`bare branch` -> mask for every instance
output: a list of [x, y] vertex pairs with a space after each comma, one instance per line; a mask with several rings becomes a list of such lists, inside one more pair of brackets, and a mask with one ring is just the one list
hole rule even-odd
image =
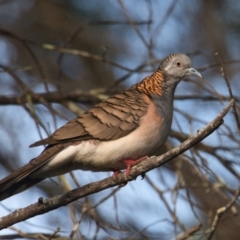
[[[233, 95], [230, 83], [229, 82], [228, 78], [225, 71], [223, 64], [224, 64], [221, 57], [220, 57], [218, 53], [215, 54], [217, 55], [221, 65], [221, 69], [220, 70], [223, 77], [225, 81], [228, 88], [229, 94], [231, 98], [234, 98]], [[233, 113], [235, 117], [238, 129], [239, 134], [240, 132], [240, 124], [239, 117], [237, 112], [235, 103], [234, 102], [233, 109]]]
[[229, 203], [222, 207], [218, 209], [215, 216], [210, 229], [209, 229], [205, 232], [209, 234], [207, 238], [207, 240], [209, 240], [211, 239], [213, 235], [216, 230], [218, 224], [223, 214], [233, 206], [237, 200], [238, 197], [240, 193], [240, 187], [239, 187], [234, 196]]
[[175, 238], [175, 240], [184, 240], [196, 233], [196, 232], [200, 230], [202, 225], [200, 224], [198, 225], [193, 227], [189, 229], [183, 233], [182, 233]]
[[[78, 89], [77, 90], [70, 92], [63, 93], [58, 91], [54, 92], [40, 93], [35, 93], [31, 96], [31, 100], [33, 104], [42, 104], [42, 99], [49, 103], [62, 103], [65, 101], [70, 101], [79, 102], [85, 104], [96, 104], [110, 96], [108, 95], [104, 89], [93, 89], [89, 91], [85, 91]], [[18, 96], [0, 96], [0, 105], [20, 105], [24, 104], [29, 102], [28, 101], [26, 94]], [[187, 95], [189, 96], [183, 95], [175, 95], [175, 100], [191, 100], [214, 101], [219, 101], [218, 97], [211, 96]], [[230, 101], [231, 99], [230, 97], [221, 95], [221, 100]], [[236, 102], [240, 102], [240, 98], [236, 96], [233, 96]], [[117, 93], [117, 91], [112, 91], [113, 94]]]

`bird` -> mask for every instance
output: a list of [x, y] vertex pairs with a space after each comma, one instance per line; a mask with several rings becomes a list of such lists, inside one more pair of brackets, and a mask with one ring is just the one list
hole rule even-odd
[[130, 174], [131, 168], [145, 158], [152, 155], [157, 150], [163, 146], [169, 134], [171, 127], [173, 115], [173, 107], [174, 95], [176, 87], [182, 78], [189, 75], [194, 75], [202, 78], [201, 74], [192, 66], [190, 58], [186, 55], [182, 53], [173, 53], [164, 58], [155, 72], [141, 81], [122, 92], [114, 95], [101, 102], [85, 112], [65, 124], [48, 137], [32, 144], [30, 147], [34, 147], [43, 145], [46, 146], [42, 153], [27, 164], [12, 173], [0, 181], [0, 201], [23, 191], [47, 178], [63, 174], [75, 170], [87, 170], [95, 172], [100, 171], [113, 171], [113, 177], [117, 176], [118, 172], [125, 169], [126, 174]]

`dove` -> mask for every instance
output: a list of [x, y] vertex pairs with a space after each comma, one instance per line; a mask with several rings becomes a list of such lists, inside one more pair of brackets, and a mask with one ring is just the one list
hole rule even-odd
[[161, 62], [157, 70], [152, 74], [123, 92], [110, 97], [79, 116], [68, 122], [56, 131], [50, 136], [34, 143], [29, 147], [34, 147], [42, 145], [46, 146], [43, 152], [37, 157], [24, 166], [15, 171], [0, 181], [0, 201], [25, 190], [30, 187], [47, 178], [63, 174], [75, 170], [104, 171], [114, 171], [113, 177], [115, 177], [120, 170], [126, 169], [126, 174], [130, 174], [131, 167], [137, 164], [147, 156], [151, 156], [157, 150], [163, 146], [170, 132], [173, 114], [173, 108], [174, 94], [176, 87], [182, 78], [189, 75], [195, 75], [201, 78], [201, 74], [191, 66], [191, 61], [187, 55], [179, 53], [174, 53], [164, 58]]

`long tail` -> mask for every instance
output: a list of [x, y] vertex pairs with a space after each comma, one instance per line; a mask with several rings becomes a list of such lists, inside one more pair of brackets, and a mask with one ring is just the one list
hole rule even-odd
[[23, 191], [40, 182], [43, 180], [44, 180], [44, 178], [40, 178], [32, 179], [28, 176], [25, 177], [18, 181], [17, 182], [15, 177], [17, 173], [21, 173], [18, 171], [22, 169], [21, 168], [16, 171], [0, 181], [0, 201], [1, 201], [14, 195]]
[[48, 146], [38, 157], [34, 159], [24, 166], [20, 168], [11, 174], [0, 181], [0, 201], [1, 201], [11, 196], [21, 192], [42, 181], [45, 178], [31, 178], [31, 175], [35, 172], [41, 167], [51, 160], [53, 156], [54, 156], [62, 150], [68, 145], [66, 144], [58, 144], [56, 145]]

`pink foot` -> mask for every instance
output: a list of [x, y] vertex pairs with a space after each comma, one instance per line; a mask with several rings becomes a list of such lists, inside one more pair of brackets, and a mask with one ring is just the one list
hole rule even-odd
[[113, 173], [112, 177], [115, 179], [116, 179], [116, 178], [118, 174], [118, 173], [122, 172], [120, 170], [112, 169]]
[[[115, 179], [116, 179], [116, 178], [118, 174], [118, 173], [122, 172], [120, 170], [112, 169], [113, 173], [112, 177]], [[123, 182], [125, 183], [121, 183], [119, 186], [119, 187], [123, 187], [127, 185], [127, 182]]]
[[[121, 162], [122, 162], [126, 165], [126, 169], [125, 171], [126, 175], [129, 175], [131, 168], [136, 165], [143, 160], [149, 157], [147, 156], [145, 156], [141, 158], [136, 160], [128, 159], [121, 160]], [[115, 175], [115, 172], [114, 173]]]

